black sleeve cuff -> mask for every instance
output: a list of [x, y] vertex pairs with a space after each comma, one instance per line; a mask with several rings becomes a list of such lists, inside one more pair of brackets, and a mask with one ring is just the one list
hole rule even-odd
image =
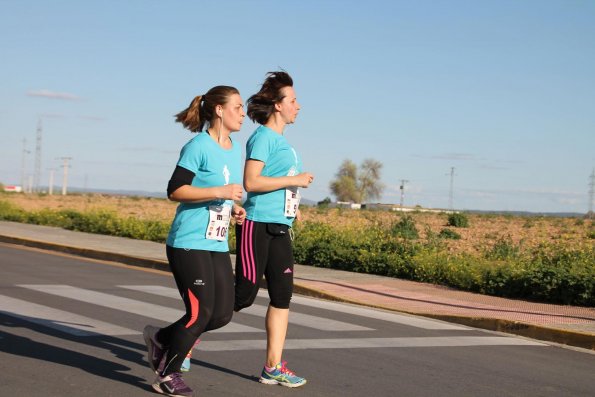
[[169, 181], [167, 189], [167, 194], [169, 198], [172, 193], [182, 186], [187, 185], [191, 185], [194, 177], [195, 177], [195, 173], [184, 168], [177, 165]]

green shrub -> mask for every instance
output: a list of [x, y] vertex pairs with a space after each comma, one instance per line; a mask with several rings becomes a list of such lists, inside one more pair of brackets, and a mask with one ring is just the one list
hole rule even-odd
[[515, 258], [519, 256], [520, 250], [520, 245], [515, 245], [510, 236], [499, 238], [491, 248], [485, 254], [486, 258], [496, 260], [506, 260]]
[[431, 251], [439, 251], [444, 249], [445, 245], [442, 237], [437, 233], [433, 231], [429, 225], [425, 225], [425, 243], [423, 249]]
[[450, 229], [444, 228], [438, 233], [438, 237], [444, 239], [452, 239], [457, 240], [461, 239], [461, 235], [455, 231]]
[[228, 231], [228, 242], [229, 250], [232, 254], [236, 253], [236, 227], [235, 225], [230, 223], [230, 225]]
[[448, 215], [448, 221], [447, 225], [450, 226], [456, 227], [460, 227], [464, 228], [469, 226], [469, 222], [467, 217], [465, 214], [461, 213], [453, 213]]
[[26, 222], [27, 214], [25, 211], [17, 207], [6, 201], [0, 200], [0, 220], [16, 222]]
[[326, 198], [318, 202], [317, 203], [317, 207], [325, 209], [326, 208], [328, 208], [331, 203], [331, 199], [328, 197], [326, 197]]
[[400, 221], [392, 225], [391, 230], [392, 235], [396, 237], [400, 237], [406, 239], [411, 239], [411, 240], [419, 238], [419, 233], [415, 225], [415, 223], [412, 217], [408, 215], [401, 217]]
[[305, 222], [295, 226], [295, 238], [293, 242], [295, 262], [316, 266], [391, 276], [402, 276], [410, 273], [407, 261], [415, 251], [416, 247], [404, 241], [400, 241], [391, 236], [391, 232], [380, 227], [359, 228], [355, 229], [347, 227], [334, 228], [327, 224], [315, 222]]

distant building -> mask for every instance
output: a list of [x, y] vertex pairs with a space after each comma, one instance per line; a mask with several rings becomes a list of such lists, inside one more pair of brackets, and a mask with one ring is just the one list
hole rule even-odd
[[334, 205], [332, 204], [329, 206], [333, 207], [342, 208], [357, 209], [361, 209], [362, 205], [358, 203], [337, 201]]
[[329, 204], [329, 208], [344, 208], [357, 210], [361, 209], [372, 210], [381, 210], [401, 212], [418, 212], [441, 213], [450, 214], [460, 212], [455, 210], [438, 209], [424, 208], [418, 205], [414, 207], [402, 207], [397, 204], [373, 203], [366, 203], [362, 204], [350, 202], [346, 202], [338, 201], [338, 202]]
[[4, 187], [4, 191], [7, 192], [12, 192], [19, 193], [23, 191], [21, 186], [13, 185], [5, 185]]

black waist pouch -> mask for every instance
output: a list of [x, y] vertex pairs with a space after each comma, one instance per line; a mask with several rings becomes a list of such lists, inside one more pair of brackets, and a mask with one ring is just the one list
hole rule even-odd
[[273, 236], [283, 236], [289, 234], [289, 226], [284, 224], [271, 223], [267, 223], [266, 227], [268, 234], [272, 235]]

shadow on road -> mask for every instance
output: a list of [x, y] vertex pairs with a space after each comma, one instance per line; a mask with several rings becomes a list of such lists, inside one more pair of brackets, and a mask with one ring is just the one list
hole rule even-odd
[[[133, 368], [107, 360], [61, 347], [51, 345], [11, 333], [0, 330], [0, 351], [10, 354], [51, 362], [80, 369], [94, 375], [132, 385], [145, 390], [152, 390], [146, 379], [127, 374]], [[38, 333], [69, 341], [107, 350], [121, 360], [137, 364], [148, 369], [148, 365], [145, 359], [145, 354], [139, 354], [138, 350], [145, 351], [145, 344], [132, 342], [123, 339], [104, 335], [78, 336], [39, 324], [37, 319], [25, 316], [13, 317], [4, 313], [0, 312], [0, 326], [11, 328], [25, 328]], [[248, 375], [226, 368], [200, 360], [192, 359], [193, 364], [213, 370], [257, 382], [259, 377]], [[60, 322], [59, 327], [65, 328], [65, 324]]]
[[[121, 382], [135, 386], [145, 390], [151, 389], [146, 379], [124, 373], [131, 370], [130, 367], [97, 357], [60, 347], [48, 345], [29, 338], [6, 332], [0, 330], [0, 351], [11, 354], [55, 363], [80, 369], [94, 375]], [[25, 328], [46, 335], [107, 350], [122, 360], [133, 362], [141, 365], [146, 366], [143, 356], [136, 351], [130, 349], [145, 350], [143, 345], [108, 336], [76, 336], [27, 321], [27, 317], [23, 316], [19, 318], [12, 317], [0, 312], [0, 325], [4, 327], [19, 328]]]

